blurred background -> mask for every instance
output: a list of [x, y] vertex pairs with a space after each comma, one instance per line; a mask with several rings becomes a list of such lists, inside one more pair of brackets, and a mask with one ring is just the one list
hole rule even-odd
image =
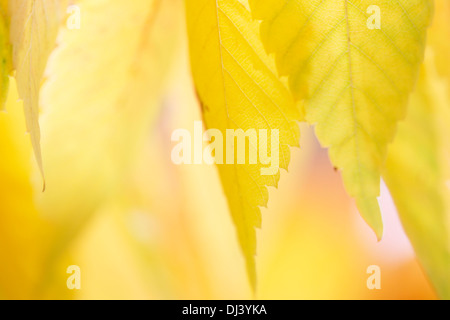
[[[192, 129], [195, 120], [201, 120], [201, 110], [196, 99], [189, 68], [182, 0], [137, 1], [134, 8], [122, 0], [100, 1], [79, 1], [82, 21], [80, 30], [61, 29], [58, 46], [49, 62], [46, 81], [41, 91], [42, 118], [41, 123], [47, 190], [42, 192], [42, 181], [33, 159], [22, 108], [13, 79], [5, 113], [0, 113], [0, 299], [217, 299], [412, 299], [435, 299], [436, 295], [424, 275], [400, 223], [388, 191], [383, 185], [380, 200], [385, 226], [385, 236], [380, 243], [362, 219], [344, 190], [339, 173], [335, 171], [314, 137], [313, 130], [302, 123], [301, 149], [293, 149], [289, 173], [283, 171], [278, 190], [270, 188], [269, 209], [262, 209], [263, 227], [258, 233], [258, 287], [254, 295], [250, 290], [244, 264], [216, 168], [208, 165], [174, 165], [171, 161], [171, 131], [180, 128]], [[381, 290], [367, 289], [367, 267], [377, 264], [381, 269]], [[81, 271], [81, 290], [69, 290], [66, 284], [69, 265], [78, 265]]]

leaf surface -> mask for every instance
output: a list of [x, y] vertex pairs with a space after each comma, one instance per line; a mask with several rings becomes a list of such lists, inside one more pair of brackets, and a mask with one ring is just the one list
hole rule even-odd
[[[290, 146], [298, 146], [299, 134], [298, 124], [294, 121], [300, 119], [300, 115], [287, 88], [279, 79], [274, 66], [274, 62], [265, 52], [259, 37], [259, 23], [252, 20], [249, 11], [238, 0], [187, 0], [186, 5], [191, 64], [196, 89], [202, 106], [206, 127], [220, 130], [225, 140], [227, 129], [257, 130], [262, 129], [278, 129], [280, 146], [279, 153], [280, 162], [278, 167], [287, 169], [290, 157]], [[254, 258], [256, 251], [256, 238], [255, 227], [260, 227], [261, 222], [260, 206], [267, 206], [268, 194], [267, 186], [277, 186], [280, 175], [279, 170], [270, 175], [261, 175], [261, 168], [266, 167], [259, 162], [255, 164], [238, 164], [219, 164], [219, 173], [237, 231], [241, 247], [244, 253], [251, 284], [254, 288], [256, 281]], [[246, 153], [259, 151], [259, 146], [251, 143], [246, 143]], [[226, 152], [232, 152], [227, 145]]]
[[[359, 1], [339, 0], [249, 0], [254, 18], [262, 20], [261, 32], [263, 41], [268, 52], [275, 53], [279, 73], [289, 77], [289, 85], [296, 98], [305, 101], [306, 121], [316, 126], [316, 134], [323, 146], [329, 148], [329, 155], [333, 164], [342, 171], [343, 180], [349, 194], [356, 199], [356, 203], [362, 215], [380, 239], [383, 232], [382, 220], [377, 200], [380, 190], [380, 174], [386, 158], [387, 146], [394, 136], [397, 122], [405, 116], [408, 97], [414, 85], [419, 66], [422, 60], [427, 27], [430, 22], [432, 10], [432, 0], [363, 0]], [[375, 4], [380, 9], [381, 29], [369, 29], [368, 22]]]
[[9, 0], [9, 11], [11, 23], [10, 28], [10, 40], [12, 44], [13, 52], [13, 65], [16, 72], [17, 85], [20, 99], [23, 99], [27, 130], [30, 134], [31, 140], [37, 163], [43, 176], [43, 168], [40, 141], [39, 112], [39, 94], [48, 58], [55, 47], [56, 43], [56, 39], [65, 7], [66, 0]]
[[450, 55], [450, 1], [446, 0], [435, 0], [435, 13], [432, 26], [429, 31], [428, 42], [433, 49], [434, 58], [438, 73], [445, 80], [450, 83], [450, 62], [448, 58]]
[[449, 155], [450, 149], [448, 124], [450, 120], [450, 111], [446, 85], [439, 76], [433, 61], [432, 50], [429, 56], [420, 78], [417, 91], [413, 94], [407, 118], [404, 122], [400, 123], [398, 133], [394, 142], [389, 148], [387, 164], [383, 176], [391, 193], [399, 213], [402, 223], [419, 259], [441, 298], [450, 299], [450, 210], [449, 201], [450, 192], [445, 183], [449, 179], [450, 159]]
[[8, 16], [7, 5], [6, 1], [2, 0], [0, 3], [0, 62], [1, 60], [0, 69], [0, 111], [5, 110], [5, 104], [7, 99], [9, 84], [9, 74], [11, 70], [11, 53], [9, 41], [9, 21]]
[[450, 53], [450, 1], [446, 0], [436, 0], [435, 3], [436, 8], [432, 26], [429, 31], [428, 36], [428, 44], [433, 50], [434, 58], [437, 70], [443, 81], [446, 82], [447, 86], [448, 99], [450, 100], [450, 63], [449, 59]]

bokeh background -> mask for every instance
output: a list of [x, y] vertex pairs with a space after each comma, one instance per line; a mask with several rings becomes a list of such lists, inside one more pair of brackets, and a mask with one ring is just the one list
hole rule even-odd
[[[436, 295], [423, 273], [400, 223], [389, 193], [383, 185], [380, 199], [385, 227], [385, 236], [380, 243], [359, 215], [353, 202], [344, 191], [340, 175], [329, 162], [326, 150], [321, 149], [311, 128], [302, 124], [301, 149], [293, 149], [289, 173], [283, 171], [278, 190], [270, 189], [269, 207], [263, 210], [263, 228], [258, 233], [258, 287], [254, 295], [250, 290], [244, 264], [216, 168], [208, 165], [175, 166], [171, 161], [171, 132], [179, 128], [193, 129], [194, 120], [201, 120], [201, 110], [197, 102], [189, 69], [182, 1], [135, 1], [142, 6], [132, 9], [125, 0], [109, 1], [79, 1], [82, 22], [80, 30], [61, 29], [58, 47], [51, 57], [41, 95], [42, 114], [41, 123], [47, 190], [42, 193], [42, 181], [33, 159], [22, 108], [13, 79], [5, 113], [0, 114], [0, 299], [248, 299], [254, 297], [260, 299], [435, 299]], [[68, 290], [66, 268], [75, 264], [81, 268], [81, 290]], [[381, 290], [369, 290], [366, 285], [369, 265], [378, 265], [381, 269]], [[431, 32], [442, 32], [435, 26]]]

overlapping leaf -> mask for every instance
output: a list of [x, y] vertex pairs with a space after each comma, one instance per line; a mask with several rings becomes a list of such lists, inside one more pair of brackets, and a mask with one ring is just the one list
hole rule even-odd
[[[207, 128], [218, 129], [225, 138], [227, 129], [268, 129], [278, 129], [280, 138], [280, 167], [287, 169], [290, 157], [289, 147], [298, 145], [299, 136], [298, 125], [293, 121], [301, 118], [286, 87], [279, 81], [273, 62], [266, 54], [259, 38], [259, 24], [253, 21], [247, 9], [237, 0], [186, 0], [186, 7], [192, 71]], [[219, 172], [234, 222], [236, 226], [241, 246], [245, 256], [251, 281], [255, 286], [254, 256], [256, 252], [256, 242], [255, 227], [261, 226], [260, 206], [267, 206], [268, 194], [267, 186], [276, 186], [279, 178], [279, 172], [267, 176], [260, 174], [264, 164], [246, 164], [219, 164]], [[259, 146], [246, 144], [246, 152], [255, 151]]]
[[[289, 77], [290, 88], [297, 99], [305, 99], [306, 121], [316, 125], [316, 133], [322, 145], [329, 148], [329, 155], [334, 165], [342, 170], [343, 180], [349, 194], [354, 197], [361, 213], [380, 239], [382, 232], [382, 222], [377, 200], [379, 193], [380, 173], [385, 161], [387, 144], [394, 138], [397, 121], [404, 117], [408, 98], [414, 84], [419, 65], [422, 60], [427, 28], [432, 14], [432, 0], [363, 0], [359, 1], [309, 0], [249, 0], [254, 18], [263, 20], [261, 30], [262, 38], [268, 52], [275, 53], [280, 73]], [[368, 10], [376, 6], [380, 9], [381, 29], [368, 28], [368, 21], [373, 12]]]

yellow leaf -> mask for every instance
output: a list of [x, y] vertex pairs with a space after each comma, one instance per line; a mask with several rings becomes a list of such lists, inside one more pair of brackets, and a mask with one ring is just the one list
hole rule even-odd
[[43, 176], [43, 169], [40, 142], [39, 113], [39, 93], [48, 58], [55, 46], [56, 39], [65, 6], [65, 0], [9, 0], [9, 12], [11, 21], [10, 30], [10, 39], [13, 49], [13, 64], [16, 71], [17, 84], [19, 96], [24, 102], [27, 129], [30, 134], [32, 144], [37, 162]]
[[[274, 62], [265, 53], [259, 38], [259, 23], [252, 20], [246, 8], [238, 0], [186, 0], [186, 7], [192, 71], [207, 128], [220, 130], [225, 140], [227, 129], [257, 130], [265, 129], [270, 132], [274, 129], [279, 130], [280, 154], [279, 168], [287, 169], [290, 158], [290, 146], [298, 146], [299, 130], [296, 121], [301, 117], [286, 87], [279, 79], [274, 67]], [[265, 167], [259, 163], [251, 164], [247, 158], [246, 164], [218, 164], [219, 172], [234, 222], [237, 228], [238, 237], [246, 260], [250, 281], [254, 288], [256, 280], [254, 258], [256, 251], [256, 240], [255, 227], [260, 227], [261, 222], [260, 206], [267, 206], [268, 194], [267, 186], [277, 186], [280, 175], [278, 167], [275, 174], [261, 175], [261, 169]], [[245, 149], [247, 155], [260, 149], [255, 143], [247, 143]], [[227, 141], [226, 154], [232, 152]]]
[[450, 152], [448, 140], [450, 135], [447, 127], [450, 119], [445, 84], [441, 81], [433, 64], [431, 50], [426, 66], [422, 71], [417, 91], [413, 94], [407, 118], [405, 122], [400, 123], [397, 137], [389, 148], [388, 158], [385, 171], [383, 176], [393, 197], [406, 232], [424, 268], [440, 296], [445, 299], [450, 299], [450, 228], [449, 221], [450, 213], [449, 198], [450, 192], [445, 185], [445, 178], [449, 178], [450, 159], [446, 153]]
[[126, 185], [127, 172], [143, 144], [149, 127], [152, 123], [160, 105], [159, 100], [165, 77], [171, 62], [180, 27], [178, 23], [181, 1], [141, 0], [131, 2], [127, 0], [106, 1], [100, 0], [82, 0], [77, 2], [81, 18], [80, 29], [64, 28], [60, 35], [61, 43], [52, 56], [48, 68], [49, 77], [42, 89], [42, 104], [44, 108], [42, 119], [42, 148], [46, 155], [45, 167], [47, 186], [46, 192], [37, 196], [38, 206], [44, 217], [59, 227], [60, 235], [54, 247], [56, 256], [76, 237], [95, 212], [107, 204], [110, 199]]
[[7, 11], [7, 5], [5, 0], [0, 1], [0, 59], [1, 63], [0, 68], [0, 111], [4, 110], [5, 104], [7, 97], [9, 85], [9, 75], [11, 67], [11, 53], [9, 41], [9, 27]]
[[437, 70], [439, 74], [447, 84], [448, 88], [448, 96], [450, 100], [450, 63], [449, 59], [450, 53], [450, 0], [436, 0], [435, 3], [436, 4], [435, 15], [432, 26], [429, 31], [428, 42], [433, 49]]
[[279, 74], [289, 76], [289, 85], [296, 98], [305, 100], [306, 121], [316, 125], [316, 133], [322, 145], [329, 148], [329, 155], [333, 164], [342, 171], [343, 180], [349, 194], [354, 197], [361, 213], [380, 239], [384, 230], [377, 200], [380, 190], [380, 173], [385, 161], [387, 144], [393, 139], [397, 121], [404, 117], [408, 96], [413, 87], [419, 65], [422, 60], [427, 27], [432, 13], [432, 0], [363, 0], [359, 1], [311, 0], [249, 0], [254, 18], [263, 20], [261, 28], [262, 38], [268, 52], [275, 52]]

